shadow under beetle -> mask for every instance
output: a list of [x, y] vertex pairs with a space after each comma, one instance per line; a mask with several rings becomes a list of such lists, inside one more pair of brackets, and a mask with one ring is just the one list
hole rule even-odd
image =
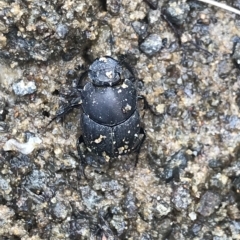
[[[107, 162], [111, 159], [131, 152], [135, 152], [139, 153], [142, 144], [145, 138], [144, 130], [140, 126], [140, 117], [137, 108], [137, 103], [138, 97], [135, 85], [135, 78], [132, 69], [125, 63], [107, 56], [105, 57], [97, 58], [81, 76], [78, 81], [76, 88], [72, 94], [70, 103], [64, 108], [53, 118], [51, 122], [57, 118], [61, 118], [74, 108], [81, 107], [82, 111], [81, 120], [81, 129], [82, 133], [77, 142], [77, 147], [84, 174], [84, 168], [89, 162], [89, 156], [95, 156], [98, 165]], [[80, 147], [81, 142], [85, 144], [87, 150], [84, 154]], [[83, 87], [81, 86], [84, 79], [86, 83]], [[136, 159], [136, 165], [138, 159]]]

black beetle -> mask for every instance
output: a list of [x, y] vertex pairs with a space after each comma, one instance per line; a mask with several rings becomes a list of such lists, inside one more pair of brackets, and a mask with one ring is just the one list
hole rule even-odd
[[[95, 59], [87, 71], [83, 73], [79, 79], [76, 89], [77, 95], [71, 99], [70, 104], [54, 117], [52, 121], [57, 118], [62, 117], [73, 108], [81, 106], [82, 110], [81, 121], [81, 126], [82, 134], [77, 143], [78, 152], [81, 159], [82, 164], [86, 165], [87, 154], [81, 154], [80, 145], [83, 141], [89, 152], [97, 156], [100, 161], [104, 158], [104, 161], [108, 161], [112, 158], [132, 152], [139, 152], [141, 145], [146, 137], [143, 129], [140, 125], [140, 120], [139, 113], [137, 109], [137, 101], [138, 97], [135, 85], [135, 78], [132, 69], [126, 63], [118, 61], [108, 56]], [[81, 88], [81, 84], [84, 79], [88, 82]]]

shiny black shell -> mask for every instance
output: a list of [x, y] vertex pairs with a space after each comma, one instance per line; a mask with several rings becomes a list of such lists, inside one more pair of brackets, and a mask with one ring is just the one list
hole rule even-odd
[[[140, 123], [140, 117], [136, 107], [137, 97], [137, 92], [133, 81], [122, 77], [125, 70], [129, 72], [125, 75], [131, 74], [128, 70], [121, 66], [119, 62], [109, 57], [106, 57], [95, 60], [89, 69], [92, 71], [88, 76], [90, 80], [84, 87], [81, 92], [83, 113], [81, 118], [82, 134], [85, 144], [89, 151], [105, 157], [114, 157], [128, 153], [134, 150], [139, 143]], [[113, 79], [114, 75], [117, 79]]]
[[82, 105], [84, 113], [89, 116], [89, 118], [98, 123], [104, 125], [109, 126], [113, 126], [121, 123], [125, 121], [135, 112], [136, 108], [136, 90], [133, 84], [130, 80], [126, 79], [122, 84], [116, 86], [110, 87], [103, 87], [95, 86], [90, 82], [86, 84], [82, 92]]

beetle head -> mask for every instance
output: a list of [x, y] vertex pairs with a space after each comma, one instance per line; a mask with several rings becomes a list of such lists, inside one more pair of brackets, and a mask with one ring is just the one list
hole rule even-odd
[[89, 77], [95, 85], [100, 86], [111, 86], [115, 85], [121, 81], [121, 78], [122, 68], [119, 62], [110, 57], [106, 56], [106, 57], [97, 58], [90, 66], [89, 68], [88, 75]]

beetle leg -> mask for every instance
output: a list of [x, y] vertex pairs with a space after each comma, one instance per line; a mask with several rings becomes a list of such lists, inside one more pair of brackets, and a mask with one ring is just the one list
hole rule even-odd
[[137, 166], [139, 158], [140, 151], [143, 143], [146, 137], [146, 135], [145, 131], [141, 126], [140, 130], [140, 134], [144, 135], [143, 136], [140, 140], [137, 145], [133, 150], [133, 152], [134, 150], [137, 154], [135, 162], [135, 167]]
[[82, 90], [81, 83], [84, 78], [85, 78], [88, 71], [84, 71], [86, 72], [82, 73], [78, 80], [77, 85], [75, 89], [71, 89], [71, 90], [70, 94], [61, 94], [62, 96], [66, 98], [67, 102], [69, 99], [71, 100], [69, 104], [65, 107], [61, 109], [60, 109], [59, 113], [56, 114], [56, 116], [54, 116], [48, 124], [47, 126], [49, 125], [55, 120], [59, 118], [62, 118], [72, 110], [80, 106], [82, 102], [82, 98], [81, 94]]
[[149, 6], [152, 10], [157, 10], [158, 6], [158, 1], [156, 1], [144, 0]]
[[163, 9], [161, 15], [161, 16], [167, 23], [173, 31], [175, 35], [178, 40], [179, 45], [183, 44], [181, 42], [181, 36], [182, 34], [179, 29], [177, 29], [175, 25], [170, 21], [165, 13], [165, 9]]
[[138, 95], [137, 99], [139, 100], [143, 100], [144, 104], [144, 109], [149, 109], [151, 113], [155, 116], [159, 116], [158, 115], [152, 108], [152, 107], [148, 102], [145, 96], [141, 95]]
[[[84, 155], [80, 147], [80, 144], [84, 143], [83, 136], [81, 135], [78, 139], [76, 144], [78, 153], [80, 160], [80, 165], [81, 175], [82, 175], [87, 179], [85, 172], [85, 169], [87, 165], [89, 165], [95, 168], [98, 168], [106, 164], [106, 159], [102, 156], [97, 155], [89, 152], [86, 150], [86, 154], [85, 152]], [[99, 173], [101, 172], [96, 171]]]
[[137, 81], [136, 80], [134, 71], [131, 65], [125, 60], [126, 58], [126, 56], [122, 55], [120, 57], [120, 64], [122, 64], [131, 74], [132, 75], [129, 80], [133, 82]]
[[86, 71], [82, 73], [79, 78], [77, 82], [76, 88], [77, 88], [80, 92], [82, 88], [83, 89], [82, 83], [85, 77], [87, 76], [88, 72], [89, 71]]
[[50, 121], [47, 126], [51, 124], [51, 123], [57, 119], [62, 118], [71, 111], [75, 108], [79, 107], [80, 106], [82, 102], [81, 97], [77, 97], [79, 98], [74, 99], [74, 101], [72, 101], [69, 105], [62, 109], [60, 109], [60, 112], [55, 115]]

